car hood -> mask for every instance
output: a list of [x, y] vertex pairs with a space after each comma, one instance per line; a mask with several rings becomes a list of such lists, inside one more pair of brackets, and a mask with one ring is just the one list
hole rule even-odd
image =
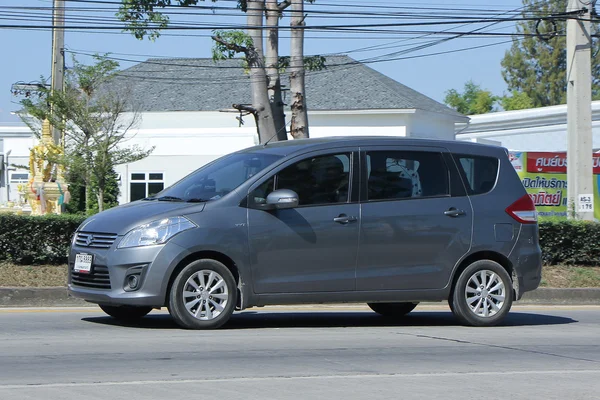
[[78, 230], [88, 232], [109, 233], [123, 235], [132, 229], [144, 224], [161, 218], [189, 214], [199, 212], [204, 209], [205, 203], [168, 202], [166, 201], [137, 201], [112, 208], [92, 216], [85, 220], [80, 226]]

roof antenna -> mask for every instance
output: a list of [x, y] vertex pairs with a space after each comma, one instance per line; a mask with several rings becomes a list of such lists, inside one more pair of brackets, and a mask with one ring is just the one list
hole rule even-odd
[[288, 122], [281, 128], [270, 138], [264, 143], [263, 147], [266, 147], [268, 143], [272, 140], [280, 133], [283, 128], [284, 131], [286, 127], [289, 123], [290, 125], [291, 119], [290, 122]]

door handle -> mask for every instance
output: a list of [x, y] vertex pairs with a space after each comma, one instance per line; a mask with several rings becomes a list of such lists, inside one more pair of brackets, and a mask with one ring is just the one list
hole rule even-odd
[[447, 216], [454, 217], [458, 217], [466, 214], [465, 211], [457, 209], [453, 207], [443, 213]]
[[357, 220], [357, 218], [352, 216], [348, 216], [344, 214], [341, 214], [341, 215], [333, 219], [333, 221], [342, 224], [347, 224], [351, 222], [356, 222]]

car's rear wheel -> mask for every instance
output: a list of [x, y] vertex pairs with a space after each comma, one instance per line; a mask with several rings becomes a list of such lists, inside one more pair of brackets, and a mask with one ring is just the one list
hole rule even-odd
[[152, 309], [152, 307], [136, 306], [120, 306], [98, 305], [105, 313], [114, 318], [120, 321], [125, 322], [134, 322], [142, 318], [148, 314]]
[[493, 326], [501, 322], [509, 312], [513, 301], [512, 281], [507, 271], [499, 264], [490, 260], [481, 260], [473, 263], [463, 270], [455, 284], [452, 295], [449, 300], [452, 311], [462, 324], [473, 326]]
[[234, 277], [229, 269], [223, 264], [215, 260], [203, 259], [191, 263], [181, 270], [174, 280], [170, 290], [168, 308], [171, 315], [177, 324], [188, 329], [216, 329], [228, 321], [234, 310], [237, 299], [237, 289]]
[[414, 310], [418, 303], [406, 302], [399, 302], [395, 303], [366, 303], [370, 308], [377, 313], [383, 316], [397, 318], [402, 317]]

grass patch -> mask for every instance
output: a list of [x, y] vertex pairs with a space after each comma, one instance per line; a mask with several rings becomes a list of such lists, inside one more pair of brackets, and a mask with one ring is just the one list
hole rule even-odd
[[64, 287], [67, 283], [67, 265], [54, 266], [56, 265], [23, 266], [6, 263], [0, 263], [0, 287]]
[[[32, 266], [24, 266], [7, 263], [0, 263], [0, 287], [55, 287], [66, 286], [67, 278], [67, 265], [62, 265], [56, 266], [52, 265]], [[541, 287], [564, 288], [580, 288], [585, 287], [600, 288], [600, 266], [593, 267], [565, 266], [544, 266], [542, 270], [542, 278]]]
[[600, 287], [600, 266], [593, 267], [565, 266], [544, 266], [542, 270], [542, 280], [541, 285], [542, 287], [565, 288], [579, 288], [590, 287], [595, 288]]

